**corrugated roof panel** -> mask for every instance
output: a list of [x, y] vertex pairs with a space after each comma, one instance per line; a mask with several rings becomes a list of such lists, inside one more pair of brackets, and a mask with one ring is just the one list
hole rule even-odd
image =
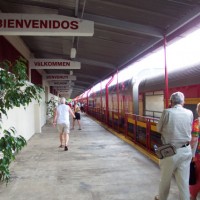
[[[200, 80], [199, 76], [200, 72], [200, 64], [197, 64], [199, 65], [188, 67], [190, 68], [180, 69], [179, 70], [169, 73], [168, 76], [168, 80], [169, 88], [191, 85], [200, 84]], [[147, 78], [140, 83], [139, 87], [139, 91], [142, 92], [164, 90], [165, 88], [165, 78], [164, 74], [156, 77]]]

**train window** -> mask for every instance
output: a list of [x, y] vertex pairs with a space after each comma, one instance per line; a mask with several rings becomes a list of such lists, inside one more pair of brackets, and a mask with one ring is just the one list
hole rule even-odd
[[164, 108], [164, 97], [163, 92], [155, 92], [157, 93], [153, 92], [155, 93], [146, 93], [145, 96], [145, 100], [144, 115], [150, 117], [156, 118], [160, 118], [162, 112]]
[[184, 104], [184, 107], [191, 110], [193, 112], [194, 118], [194, 119], [198, 117], [196, 110], [196, 104]]

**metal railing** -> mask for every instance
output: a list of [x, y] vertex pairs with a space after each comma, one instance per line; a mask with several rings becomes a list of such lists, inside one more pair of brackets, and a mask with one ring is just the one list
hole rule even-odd
[[159, 120], [151, 117], [148, 117], [126, 113], [125, 118], [125, 137], [129, 138], [135, 143], [141, 146], [147, 150], [149, 152], [154, 152], [153, 146], [156, 144], [156, 145], [160, 146], [161, 142], [161, 137], [160, 133], [158, 133], [156, 129], [156, 125], [158, 121]]
[[98, 108], [94, 107], [88, 107], [88, 114], [105, 124], [112, 129], [117, 132], [124, 135], [125, 137], [141, 147], [146, 150], [146, 151], [154, 154], [154, 150], [153, 147], [155, 143], [158, 146], [162, 145], [161, 144], [161, 135], [156, 130], [156, 125], [158, 121], [158, 119], [156, 118], [148, 117], [126, 113], [124, 115], [115, 110], [109, 110], [108, 115], [107, 117], [106, 114], [105, 109]]

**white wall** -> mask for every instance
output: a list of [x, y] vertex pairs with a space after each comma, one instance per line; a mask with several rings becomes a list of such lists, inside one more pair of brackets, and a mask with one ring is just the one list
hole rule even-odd
[[41, 93], [42, 101], [39, 105], [40, 115], [41, 127], [44, 126], [45, 122], [46, 124], [46, 108], [45, 97], [45, 93], [43, 93], [42, 95]]
[[[53, 96], [56, 100], [58, 97], [53, 95], [49, 93], [49, 85], [47, 81], [43, 79], [43, 88], [47, 90], [41, 94], [42, 99], [40, 103], [34, 100], [24, 109], [24, 107], [16, 107], [11, 110], [7, 111], [8, 117], [2, 114], [2, 128], [5, 129], [10, 129], [8, 128], [13, 127], [17, 130], [16, 137], [17, 135], [21, 135], [27, 140], [28, 140], [36, 133], [41, 133], [42, 126], [43, 127], [46, 123], [47, 119], [46, 118], [46, 105], [45, 101], [49, 101]], [[15, 36], [9, 37], [11, 36], [5, 36], [6, 39], [28, 60], [32, 55], [30, 51], [26, 46], [24, 42], [19, 37]], [[43, 71], [40, 73], [43, 74]]]
[[8, 116], [2, 115], [2, 125], [3, 129], [10, 129], [8, 128], [13, 127], [17, 130], [16, 137], [17, 135], [21, 135], [27, 140], [28, 140], [36, 133], [40, 133], [41, 131], [42, 126], [46, 123], [46, 115], [45, 108], [46, 110], [44, 99], [44, 94], [42, 94], [42, 100], [40, 104], [36, 101], [31, 102], [24, 110], [24, 107], [16, 107], [11, 110], [8, 110], [7, 115], [8, 113]]

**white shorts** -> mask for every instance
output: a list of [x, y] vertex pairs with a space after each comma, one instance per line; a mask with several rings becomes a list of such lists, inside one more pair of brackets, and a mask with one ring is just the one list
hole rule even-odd
[[59, 133], [64, 133], [67, 134], [65, 133], [69, 134], [70, 126], [71, 125], [63, 123], [61, 124], [57, 124], [57, 129]]

